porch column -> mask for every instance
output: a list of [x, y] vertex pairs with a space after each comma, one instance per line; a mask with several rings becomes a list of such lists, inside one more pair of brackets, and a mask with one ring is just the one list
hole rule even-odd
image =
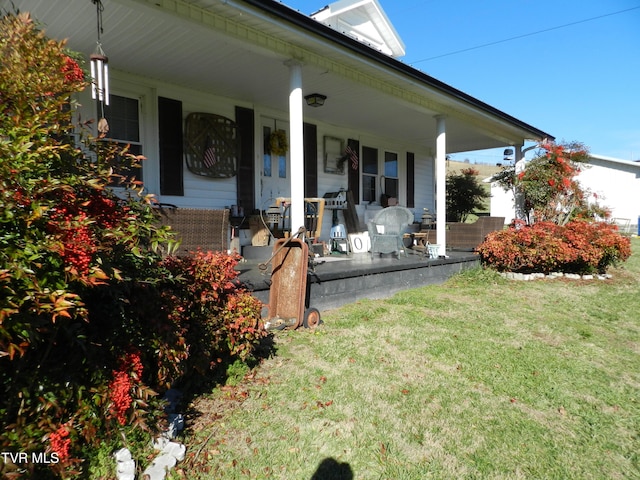
[[[516, 187], [513, 192], [514, 194], [514, 203], [515, 213], [514, 218], [520, 220], [527, 221], [527, 214], [524, 210], [524, 197], [520, 188]], [[516, 176], [525, 170], [525, 152], [523, 149], [523, 144], [518, 144], [514, 146], [514, 170]]]
[[446, 256], [446, 234], [445, 230], [446, 226], [446, 123], [444, 115], [436, 115], [436, 128], [437, 132], [436, 145], [436, 223], [437, 231], [436, 242], [439, 246], [439, 256]]
[[289, 67], [290, 77], [289, 110], [290, 134], [290, 177], [291, 205], [290, 210], [291, 230], [292, 234], [296, 232], [298, 228], [304, 226], [304, 157], [303, 132], [303, 106], [302, 83], [302, 64], [295, 60], [290, 60], [284, 63]]

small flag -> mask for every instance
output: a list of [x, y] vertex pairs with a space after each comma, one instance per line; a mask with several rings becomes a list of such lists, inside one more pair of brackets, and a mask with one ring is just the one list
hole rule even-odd
[[214, 146], [211, 146], [205, 150], [203, 158], [203, 162], [206, 168], [211, 168], [217, 161], [216, 154]]
[[349, 158], [351, 161], [351, 166], [353, 170], [357, 170], [359, 161], [357, 152], [352, 149], [350, 145], [347, 145], [346, 150], [345, 148], [345, 153]]

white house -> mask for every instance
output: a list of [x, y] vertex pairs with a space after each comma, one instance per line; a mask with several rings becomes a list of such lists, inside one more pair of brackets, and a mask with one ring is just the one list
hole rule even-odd
[[[587, 165], [581, 169], [577, 179], [585, 191], [590, 192], [589, 200], [607, 208], [611, 213], [611, 220], [618, 224], [620, 228], [628, 233], [637, 233], [640, 214], [640, 161], [633, 162], [599, 155], [591, 154]], [[504, 216], [509, 223], [515, 216], [513, 196], [511, 192], [505, 192], [495, 181], [491, 186], [491, 215]]]
[[[182, 207], [219, 208], [235, 205], [247, 212], [267, 209], [276, 197], [290, 197], [293, 223], [303, 223], [303, 197], [320, 197], [340, 189], [351, 190], [361, 222], [368, 208], [378, 206], [382, 194], [397, 198], [399, 203], [412, 209], [418, 221], [425, 207], [437, 213], [437, 222], [444, 222], [445, 157], [451, 153], [507, 146], [521, 147], [525, 141], [553, 140], [552, 136], [397, 60], [404, 52], [404, 45], [377, 0], [340, 0], [308, 16], [272, 0], [19, 0], [18, 7], [40, 21], [50, 38], [68, 38], [68, 47], [89, 57], [96, 47], [98, 36], [109, 63], [110, 105], [92, 99], [88, 90], [80, 98], [82, 118], [107, 118], [110, 138], [128, 143], [148, 158], [141, 173], [147, 190], [162, 201]], [[285, 131], [288, 148], [270, 150], [270, 142], [279, 131]], [[348, 147], [355, 153], [344, 165], [337, 160]], [[322, 234], [328, 236], [332, 217], [326, 214]], [[0, 0], [0, 9], [11, 11], [11, 0]], [[444, 248], [444, 238], [437, 241]]]
[[610, 210], [612, 219], [622, 227], [633, 233], [638, 233], [638, 219], [640, 215], [640, 161], [633, 162], [599, 155], [590, 154], [589, 167], [583, 169], [577, 179], [583, 187], [591, 193], [591, 201], [596, 201]]

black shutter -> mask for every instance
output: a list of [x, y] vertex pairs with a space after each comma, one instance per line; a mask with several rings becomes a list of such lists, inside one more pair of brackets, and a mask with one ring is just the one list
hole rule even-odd
[[240, 154], [238, 160], [237, 193], [237, 203], [248, 215], [255, 207], [255, 202], [254, 189], [255, 177], [254, 154], [255, 150], [254, 131], [254, 110], [236, 106], [235, 113], [239, 136], [240, 136]]
[[353, 199], [355, 204], [359, 204], [360, 194], [359, 190], [360, 176], [360, 152], [359, 141], [351, 139], [347, 139], [347, 145], [351, 151], [355, 153], [358, 162], [356, 162], [350, 158], [347, 160], [348, 164], [348, 190], [352, 193]]
[[160, 172], [160, 195], [184, 196], [183, 173], [183, 141], [182, 118], [182, 102], [162, 97], [158, 97], [159, 154]]
[[409, 208], [415, 207], [415, 155], [411, 152], [407, 152], [406, 159], [406, 171], [407, 205], [405, 205]]
[[317, 154], [318, 150], [317, 133], [317, 129], [316, 125], [304, 123], [303, 128], [304, 150], [304, 174], [305, 178], [304, 193], [305, 197], [318, 197], [318, 184], [317, 180], [318, 176], [318, 158]]

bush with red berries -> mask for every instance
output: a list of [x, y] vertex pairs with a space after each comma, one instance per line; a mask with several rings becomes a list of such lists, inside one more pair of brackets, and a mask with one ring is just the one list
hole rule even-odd
[[[158, 393], [196, 371], [203, 375], [218, 375], [217, 370], [237, 358], [249, 360], [265, 334], [260, 318], [261, 305], [234, 283], [237, 258], [204, 252], [184, 259], [164, 258], [157, 247], [173, 242], [169, 230], [158, 226], [152, 197], [142, 195], [142, 184], [134, 178], [114, 173], [111, 167], [116, 157], [126, 173], [136, 171], [143, 159], [128, 152], [128, 148], [83, 133], [83, 126], [73, 125], [74, 95], [88, 86], [79, 61], [59, 42], [46, 38], [28, 14], [6, 15], [0, 18], [0, 247], [0, 451], [17, 455], [3, 455], [0, 471], [3, 478], [115, 478], [114, 471], [95, 473], [110, 451], [127, 445], [140, 460], [144, 458], [136, 446], [147, 446], [164, 413]], [[11, 462], [23, 454], [51, 460], [47, 462]], [[114, 184], [129, 193], [124, 200], [113, 193]]]

